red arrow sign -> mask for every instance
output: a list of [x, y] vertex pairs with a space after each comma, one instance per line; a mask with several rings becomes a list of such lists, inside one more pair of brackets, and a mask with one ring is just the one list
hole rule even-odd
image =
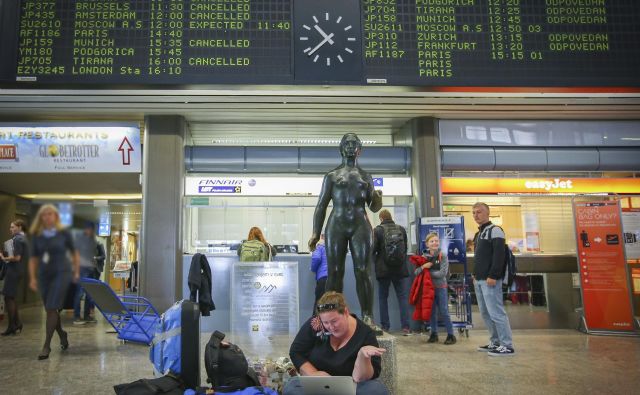
[[120, 145], [119, 146], [118, 151], [121, 151], [122, 155], [122, 164], [125, 165], [130, 165], [130, 154], [134, 149], [127, 138], [128, 137], [124, 137]]

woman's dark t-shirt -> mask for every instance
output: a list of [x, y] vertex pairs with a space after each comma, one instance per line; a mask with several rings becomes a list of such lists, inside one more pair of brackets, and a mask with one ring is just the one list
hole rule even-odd
[[[290, 357], [296, 368], [299, 370], [301, 365], [309, 361], [316, 369], [326, 372], [333, 376], [351, 376], [352, 374], [359, 350], [366, 345], [379, 346], [373, 330], [355, 316], [357, 324], [355, 333], [345, 346], [336, 351], [330, 346], [329, 336], [325, 336], [324, 340], [319, 337], [311, 325], [311, 319], [307, 320], [303, 325], [296, 336], [290, 348]], [[381, 368], [381, 357], [372, 357], [371, 360], [374, 371], [373, 379], [377, 378], [380, 374]]]
[[[39, 258], [39, 271], [42, 273], [67, 272], [71, 272], [71, 261], [67, 252], [73, 253], [75, 250], [71, 235], [67, 230], [56, 231], [55, 236], [49, 237], [42, 235], [34, 236], [31, 247], [32, 247], [31, 256]], [[44, 262], [45, 253], [49, 261]]]

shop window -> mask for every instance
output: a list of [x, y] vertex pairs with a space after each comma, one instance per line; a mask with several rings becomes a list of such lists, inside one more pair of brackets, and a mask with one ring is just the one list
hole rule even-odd
[[[280, 246], [295, 246], [295, 248], [287, 248], [283, 251], [308, 252], [307, 242], [312, 233], [313, 217], [317, 202], [317, 197], [213, 197], [192, 199], [187, 196], [186, 201], [184, 224], [184, 253], [233, 253], [242, 240], [246, 239], [250, 228], [256, 226], [261, 229], [269, 243]], [[407, 214], [411, 212], [406, 198], [383, 197], [383, 205], [401, 225], [409, 229], [408, 222], [414, 219]], [[378, 216], [367, 211], [373, 227], [380, 223]], [[330, 217], [331, 205], [327, 211], [325, 221]]]
[[476, 201], [482, 201], [488, 204], [491, 209], [490, 217], [493, 222], [499, 225], [504, 229], [508, 244], [516, 254], [575, 254], [576, 248], [571, 197], [567, 196], [553, 196], [509, 197], [493, 196], [489, 197], [445, 196], [443, 202], [445, 215], [464, 215], [465, 227], [465, 238], [472, 241], [478, 227], [471, 214], [472, 206]]

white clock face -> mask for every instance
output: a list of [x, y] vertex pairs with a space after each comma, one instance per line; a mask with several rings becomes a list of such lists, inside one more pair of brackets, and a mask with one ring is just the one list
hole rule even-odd
[[311, 16], [314, 22], [302, 25], [304, 30], [299, 39], [302, 43], [308, 43], [303, 51], [305, 55], [315, 63], [319, 64], [323, 64], [328, 67], [343, 63], [354, 53], [354, 49], [349, 47], [356, 43], [356, 33], [352, 26], [344, 21], [341, 15], [336, 15], [332, 16], [328, 11], [323, 14]]

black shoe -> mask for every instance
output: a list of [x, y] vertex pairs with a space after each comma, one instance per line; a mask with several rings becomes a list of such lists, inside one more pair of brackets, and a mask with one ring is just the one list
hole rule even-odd
[[14, 328], [8, 327], [4, 332], [0, 333], [0, 336], [7, 336], [14, 335], [16, 332], [16, 328]]
[[61, 336], [60, 334], [60, 346], [62, 350], [64, 350], [68, 349], [69, 345], [68, 338], [68, 333], [65, 331], [64, 330]]
[[490, 356], [513, 356], [515, 353], [514, 349], [511, 347], [504, 346], [500, 346], [493, 350], [488, 352], [489, 357]]
[[38, 356], [38, 360], [43, 360], [48, 359], [51, 350], [49, 349], [51, 348], [43, 348], [43, 349], [39, 355]]
[[427, 342], [428, 343], [437, 343], [438, 341], [438, 337], [437, 333], [432, 333], [429, 338]]
[[496, 350], [498, 347], [498, 345], [494, 345], [493, 343], [489, 343], [489, 344], [483, 346], [479, 346], [477, 349], [477, 351], [484, 352], [488, 352]]
[[456, 343], [457, 341], [456, 337], [454, 335], [450, 334], [449, 334], [444, 342], [445, 345], [451, 345]]

